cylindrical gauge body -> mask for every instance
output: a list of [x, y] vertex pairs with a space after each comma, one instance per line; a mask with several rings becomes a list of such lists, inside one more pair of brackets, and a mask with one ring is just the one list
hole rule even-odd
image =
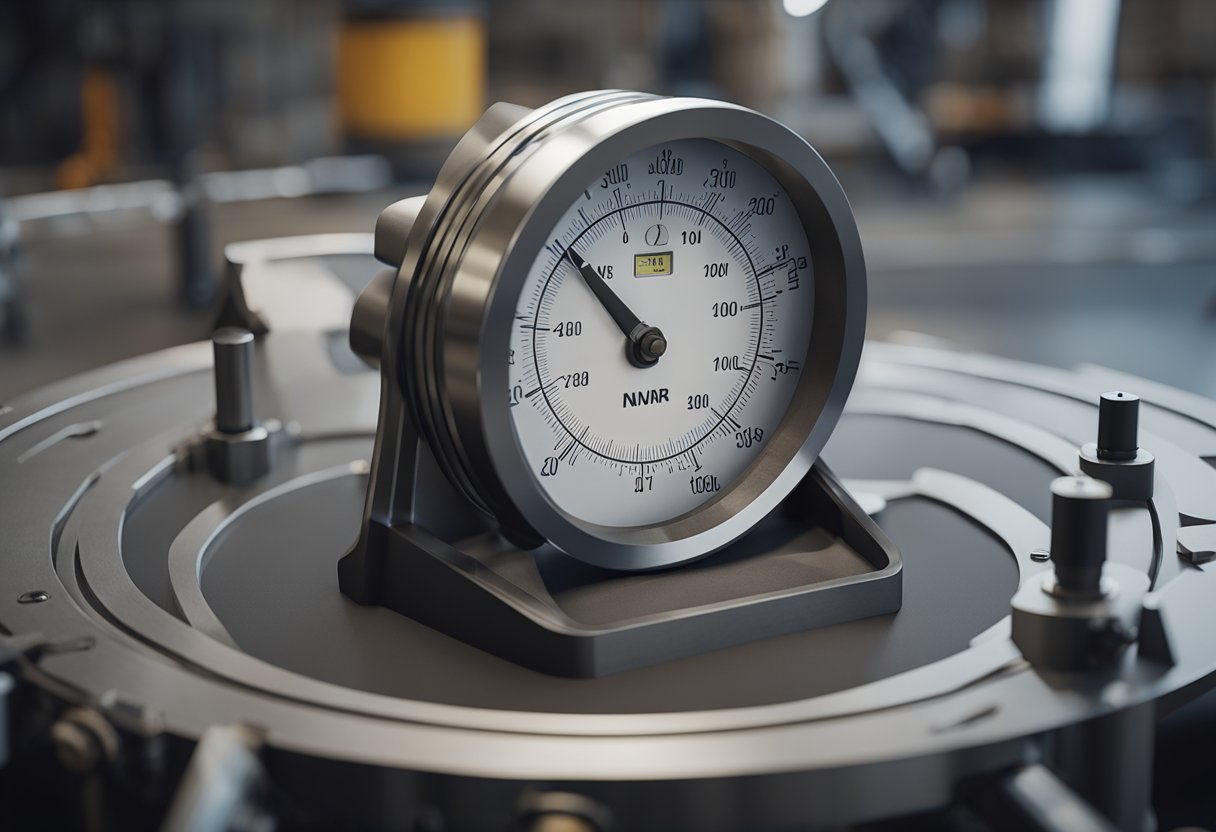
[[865, 273], [858, 234], [845, 196], [825, 163], [799, 136], [763, 115], [726, 103], [612, 91], [572, 96], [527, 113], [494, 139], [462, 143], [447, 162], [409, 234], [401, 264], [404, 305], [400, 321], [400, 379], [414, 420], [445, 474], [469, 500], [500, 520], [508, 537], [532, 546], [543, 541], [595, 565], [624, 569], [658, 568], [708, 554], [730, 544], [772, 511], [808, 472], [835, 425], [854, 378], [865, 328]]

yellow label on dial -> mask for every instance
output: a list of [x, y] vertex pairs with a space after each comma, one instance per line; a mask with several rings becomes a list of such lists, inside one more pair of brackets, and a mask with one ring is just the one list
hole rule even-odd
[[639, 254], [634, 256], [634, 277], [668, 275], [672, 274], [673, 252], [659, 252], [655, 253]]

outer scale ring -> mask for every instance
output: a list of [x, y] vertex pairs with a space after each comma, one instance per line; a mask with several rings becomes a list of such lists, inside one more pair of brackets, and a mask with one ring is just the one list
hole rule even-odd
[[[858, 233], [844, 193], [826, 164], [802, 138], [767, 117], [734, 105], [694, 99], [666, 99], [605, 93], [570, 100], [529, 123], [469, 175], [486, 184], [457, 191], [442, 211], [451, 219], [430, 238], [415, 273], [406, 350], [414, 350], [413, 375], [402, 380], [443, 467], [459, 472], [452, 478], [481, 505], [490, 509], [518, 537], [547, 540], [565, 553], [599, 566], [621, 569], [657, 569], [712, 553], [744, 534], [787, 496], [808, 471], [833, 430], [855, 378], [865, 327], [865, 270]], [[646, 526], [618, 528], [587, 523], [557, 508], [541, 488], [526, 461], [508, 415], [506, 356], [515, 304], [532, 261], [557, 221], [594, 177], [632, 153], [666, 141], [696, 138], [720, 141], [760, 163], [788, 193], [808, 234], [815, 289], [814, 316], [807, 362], [788, 411], [762, 453], [736, 481], [710, 501], [671, 521]]]

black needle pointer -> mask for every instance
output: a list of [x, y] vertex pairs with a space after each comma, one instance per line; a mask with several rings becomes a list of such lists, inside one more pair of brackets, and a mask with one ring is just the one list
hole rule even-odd
[[621, 301], [595, 269], [571, 248], [567, 250], [566, 257], [577, 269], [587, 285], [626, 337], [626, 356], [635, 367], [652, 367], [667, 350], [667, 341], [661, 330], [642, 321]]

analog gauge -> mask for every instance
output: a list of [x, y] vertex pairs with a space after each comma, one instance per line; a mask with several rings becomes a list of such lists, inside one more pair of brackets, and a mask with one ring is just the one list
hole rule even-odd
[[533, 111], [497, 104], [457, 145], [429, 194], [386, 210], [377, 227], [377, 255], [400, 268], [395, 281], [363, 294], [351, 333], [366, 355], [384, 354], [388, 395], [383, 404], [367, 518], [386, 526], [417, 523], [421, 507], [454, 505], [426, 483], [434, 473], [520, 547], [546, 546], [604, 568], [652, 570], [714, 553], [745, 534], [796, 492], [834, 428], [856, 373], [865, 326], [865, 275], [857, 230], [841, 188], [822, 159], [795, 133], [762, 114], [720, 102], [610, 91], [570, 96]]

